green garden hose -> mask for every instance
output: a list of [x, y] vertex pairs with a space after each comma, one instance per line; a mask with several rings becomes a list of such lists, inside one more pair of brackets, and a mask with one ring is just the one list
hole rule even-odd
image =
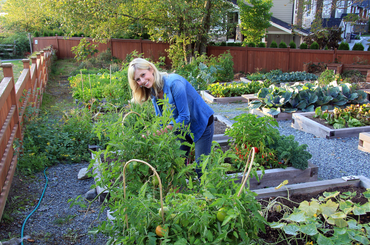
[[41, 202], [47, 187], [48, 181], [48, 179], [45, 172], [47, 168], [47, 166], [44, 170], [44, 174], [46, 181], [44, 189], [42, 194], [37, 205], [33, 211], [29, 214], [23, 223], [21, 231], [21, 244], [23, 245], [23, 234], [25, 225], [30, 216], [37, 210]]

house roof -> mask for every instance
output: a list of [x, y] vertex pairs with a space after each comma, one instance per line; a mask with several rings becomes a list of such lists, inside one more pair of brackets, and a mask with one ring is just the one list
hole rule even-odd
[[[270, 20], [270, 22], [273, 26], [282, 30], [289, 33], [292, 33], [292, 25], [277, 18], [272, 16]], [[311, 33], [309, 32], [311, 31], [301, 28], [294, 28], [294, 31], [302, 35], [306, 36]]]
[[357, 3], [357, 1], [351, 5], [354, 6], [359, 7], [365, 9], [369, 9], [370, 7], [370, 0], [365, 0], [361, 1], [358, 1]]
[[327, 26], [328, 28], [337, 27], [337, 29], [340, 25], [342, 18], [326, 18], [322, 19], [322, 27], [326, 28]]

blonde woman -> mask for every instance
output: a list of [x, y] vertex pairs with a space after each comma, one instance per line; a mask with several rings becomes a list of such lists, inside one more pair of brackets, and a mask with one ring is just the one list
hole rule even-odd
[[[190, 126], [190, 130], [193, 135], [192, 139], [188, 134], [186, 139], [190, 144], [195, 143], [195, 160], [199, 163], [199, 158], [202, 154], [206, 155], [210, 154], [214, 130], [213, 116], [214, 112], [206, 103], [190, 83], [182, 76], [175, 74], [170, 74], [159, 72], [155, 65], [145, 59], [137, 58], [130, 63], [128, 71], [128, 79], [133, 95], [133, 100], [139, 104], [151, 99], [157, 116], [162, 116], [162, 108], [158, 104], [158, 100], [162, 99], [166, 96], [173, 109], [173, 117], [176, 123], [183, 123]], [[182, 145], [180, 149], [185, 150], [187, 157], [191, 148]], [[173, 125], [167, 125], [166, 128], [172, 130]], [[200, 169], [196, 168], [199, 177], [201, 176]], [[162, 130], [162, 133], [168, 130]]]

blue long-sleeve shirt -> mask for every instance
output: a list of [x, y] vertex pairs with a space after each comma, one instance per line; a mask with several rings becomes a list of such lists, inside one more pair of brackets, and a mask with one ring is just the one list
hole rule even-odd
[[[179, 75], [175, 74], [170, 74], [167, 76], [163, 76], [164, 82], [163, 92], [169, 102], [172, 106], [173, 112], [173, 117], [176, 123], [183, 123], [186, 125], [190, 125], [190, 129], [194, 136], [194, 142], [197, 142], [204, 132], [207, 126], [209, 118], [214, 112], [206, 103], [190, 83], [186, 79]], [[152, 102], [154, 106], [157, 117], [162, 115], [162, 108], [158, 106], [156, 97], [152, 95]]]

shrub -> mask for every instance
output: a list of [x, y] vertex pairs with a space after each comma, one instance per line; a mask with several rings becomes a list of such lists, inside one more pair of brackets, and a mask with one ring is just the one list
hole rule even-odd
[[364, 51], [364, 45], [363, 47], [362, 43], [355, 43], [352, 49], [353, 50]]
[[287, 44], [283, 41], [282, 40], [279, 44], [279, 48], [287, 48]]
[[289, 46], [290, 48], [295, 49], [296, 49], [296, 45], [294, 41], [292, 41], [294, 40], [290, 41]]
[[370, 51], [370, 46], [369, 44], [367, 51]]
[[315, 41], [311, 44], [310, 49], [319, 49], [319, 44]]
[[249, 44], [248, 42], [248, 47], [256, 47], [256, 46], [254, 42], [250, 42]]
[[302, 49], [307, 49], [308, 47], [309, 46], [305, 43], [301, 43], [299, 48]]
[[340, 43], [340, 44], [338, 48], [338, 50], [350, 50], [349, 44], [347, 42], [344, 42]]
[[278, 47], [276, 41], [272, 41], [270, 45], [270, 48], [277, 48]]
[[[24, 57], [26, 52], [30, 52], [30, 46], [28, 37], [28, 33], [24, 32], [20, 33], [11, 34], [2, 40], [1, 39], [1, 44], [14, 44], [15, 41], [16, 45], [16, 52], [15, 56], [18, 57]], [[14, 55], [13, 58], [15, 58]]]
[[265, 48], [266, 46], [267, 45], [263, 42], [260, 42], [258, 45], [258, 47], [262, 47]]

